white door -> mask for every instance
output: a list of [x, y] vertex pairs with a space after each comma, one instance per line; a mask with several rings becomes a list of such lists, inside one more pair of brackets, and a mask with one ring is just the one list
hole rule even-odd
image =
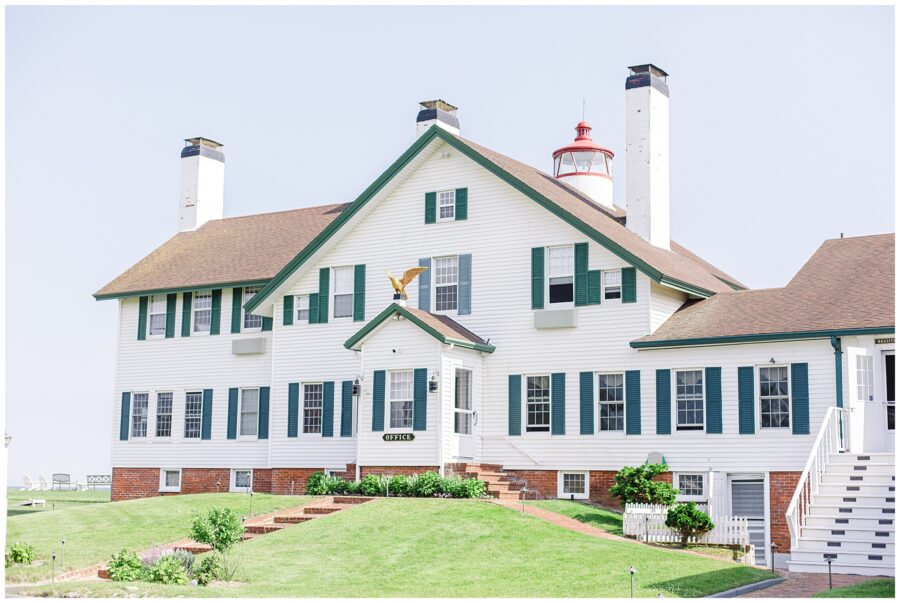
[[456, 457], [465, 460], [474, 458], [475, 452], [474, 431], [478, 419], [474, 401], [473, 370], [456, 366], [454, 370], [453, 381], [453, 448]]
[[885, 450], [889, 452], [894, 452], [895, 418], [895, 355], [893, 351], [883, 353], [883, 375], [884, 397], [880, 421], [884, 434]]

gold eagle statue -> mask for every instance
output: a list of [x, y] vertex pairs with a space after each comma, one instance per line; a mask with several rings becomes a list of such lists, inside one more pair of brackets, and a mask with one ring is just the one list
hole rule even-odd
[[388, 277], [395, 292], [401, 296], [403, 300], [408, 299], [406, 291], [406, 286], [410, 284], [419, 274], [427, 270], [427, 267], [415, 267], [406, 270], [401, 278], [398, 279], [386, 271]]

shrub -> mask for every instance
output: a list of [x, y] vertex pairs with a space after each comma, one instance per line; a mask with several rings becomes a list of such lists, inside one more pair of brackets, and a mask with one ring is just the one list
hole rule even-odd
[[181, 561], [173, 555], [162, 555], [149, 569], [147, 573], [149, 581], [164, 584], [187, 584], [187, 575]]
[[221, 558], [215, 552], [203, 557], [202, 557], [196, 571], [195, 576], [199, 585], [206, 586], [213, 581], [225, 576], [225, 567]]
[[426, 497], [431, 497], [439, 493], [442, 479], [437, 472], [429, 471], [415, 477], [415, 482], [410, 485], [412, 492], [415, 496]]
[[5, 552], [5, 567], [9, 567], [13, 565], [30, 565], [35, 559], [35, 549], [30, 543], [16, 542]]
[[306, 493], [310, 495], [325, 495], [325, 487], [324, 482], [326, 475], [322, 472], [315, 472], [307, 478], [306, 487]]
[[381, 476], [373, 474], [369, 474], [364, 477], [360, 483], [360, 493], [361, 493], [367, 496], [384, 496], [386, 491], [385, 482], [387, 481]]
[[476, 478], [469, 478], [465, 479], [459, 480], [460, 492], [459, 494], [454, 494], [455, 497], [462, 498], [480, 498], [485, 495], [486, 487], [484, 482]]
[[614, 477], [615, 484], [610, 488], [610, 493], [622, 499], [623, 503], [640, 503], [666, 505], [670, 505], [674, 503], [677, 491], [672, 485], [666, 482], [652, 480], [655, 476], [666, 471], [668, 467], [664, 464], [645, 464], [638, 467], [623, 467]]
[[167, 551], [163, 547], [157, 546], [152, 548], [145, 554], [140, 557], [142, 566], [146, 569], [152, 567]]
[[215, 551], [224, 555], [231, 547], [240, 542], [244, 529], [236, 513], [231, 508], [223, 508], [215, 507], [210, 509], [206, 515], [193, 514], [190, 535], [196, 542], [210, 545]]
[[179, 561], [179, 562], [184, 569], [186, 576], [192, 576], [195, 562], [195, 555], [189, 551], [182, 549], [176, 549], [172, 552], [171, 556]]
[[360, 482], [346, 482], [345, 494], [352, 495], [356, 495], [360, 493]]
[[408, 476], [402, 475], [396, 475], [388, 480], [390, 494], [393, 496], [404, 496], [410, 494], [410, 483], [411, 481]]
[[116, 581], [131, 582], [139, 580], [143, 577], [144, 571], [141, 561], [137, 554], [123, 549], [117, 554], [113, 555], [108, 564], [108, 569], [111, 580]]
[[665, 525], [670, 528], [680, 533], [682, 540], [682, 546], [686, 548], [689, 538], [699, 536], [713, 529], [714, 525], [709, 516], [698, 508], [694, 502], [689, 502], [673, 506], [668, 511]]

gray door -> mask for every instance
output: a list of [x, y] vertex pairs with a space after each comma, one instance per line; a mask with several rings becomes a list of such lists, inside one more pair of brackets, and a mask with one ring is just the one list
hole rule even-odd
[[755, 561], [757, 565], [766, 565], [765, 534], [765, 514], [764, 483], [763, 479], [736, 479], [731, 481], [731, 497], [732, 515], [747, 517], [750, 543], [755, 546]]

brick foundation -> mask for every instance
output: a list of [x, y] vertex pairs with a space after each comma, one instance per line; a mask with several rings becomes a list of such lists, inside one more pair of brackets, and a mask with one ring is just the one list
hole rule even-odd
[[622, 508], [621, 500], [609, 493], [609, 489], [614, 485], [614, 477], [617, 471], [591, 471], [589, 475], [590, 489], [590, 499], [603, 505], [616, 508]]
[[149, 497], [159, 495], [160, 470], [156, 468], [126, 468], [114, 467], [112, 471], [111, 484], [111, 501], [119, 501]]
[[777, 546], [776, 553], [790, 553], [790, 534], [785, 514], [795, 490], [801, 474], [800, 472], [769, 472], [769, 496], [770, 534], [771, 542]]
[[230, 469], [224, 468], [184, 468], [181, 472], [181, 485], [180, 494], [219, 493], [227, 493], [230, 488]]
[[324, 471], [324, 469], [318, 468], [276, 468], [271, 470], [271, 488], [270, 492], [273, 494], [290, 495], [292, 492], [296, 495], [305, 493], [306, 483], [309, 477], [314, 473]]
[[253, 492], [263, 492], [268, 493], [272, 491], [272, 469], [253, 469]]
[[[557, 478], [558, 472], [554, 470], [504, 470], [506, 474], [513, 478], [512, 482], [527, 488], [527, 499], [553, 499], [557, 498], [558, 490]], [[522, 484], [515, 480], [524, 480], [528, 484]]]

